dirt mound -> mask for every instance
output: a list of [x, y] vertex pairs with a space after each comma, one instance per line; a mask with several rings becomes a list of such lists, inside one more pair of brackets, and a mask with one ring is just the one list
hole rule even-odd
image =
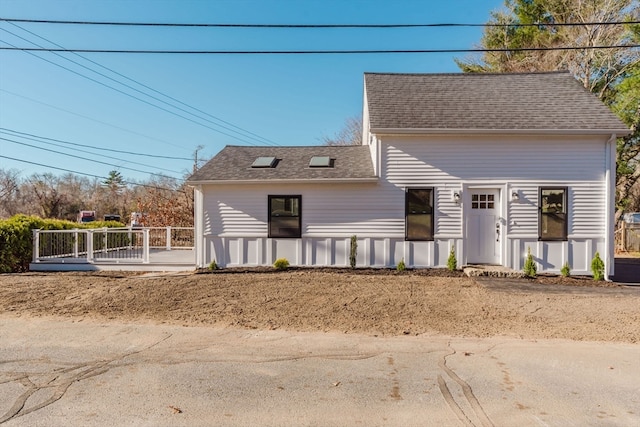
[[6, 316], [57, 316], [67, 318], [130, 321], [146, 321], [187, 325], [208, 325], [305, 331], [335, 331], [381, 335], [435, 333], [448, 335], [481, 337], [504, 335], [526, 338], [557, 338], [633, 342], [640, 342], [640, 292], [626, 295], [604, 292], [587, 295], [537, 292], [497, 292], [455, 272], [425, 269], [400, 273], [393, 270], [299, 269], [286, 271], [233, 269], [207, 274], [58, 273], [0, 275], [0, 311]]

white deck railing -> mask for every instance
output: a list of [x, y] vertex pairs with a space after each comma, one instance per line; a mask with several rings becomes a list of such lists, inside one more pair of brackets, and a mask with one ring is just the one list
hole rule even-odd
[[194, 243], [194, 229], [190, 227], [131, 227], [123, 228], [80, 229], [66, 230], [33, 230], [33, 262], [72, 262], [105, 263], [116, 262], [149, 263], [151, 250], [170, 251], [176, 249], [193, 249]]

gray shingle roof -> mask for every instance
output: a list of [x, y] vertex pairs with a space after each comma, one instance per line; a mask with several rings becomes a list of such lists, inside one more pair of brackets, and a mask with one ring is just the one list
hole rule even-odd
[[[315, 146], [293, 147], [263, 147], [227, 146], [187, 180], [191, 182], [214, 181], [251, 181], [274, 180], [321, 180], [344, 179], [371, 179], [375, 178], [369, 147], [365, 146]], [[309, 168], [309, 162], [313, 156], [328, 156], [334, 160], [334, 168]], [[251, 168], [252, 163], [260, 156], [274, 156], [279, 160], [275, 168]]]
[[365, 73], [365, 84], [371, 129], [444, 129], [487, 130], [555, 130], [564, 131], [579, 130], [584, 131], [595, 130], [619, 132], [628, 129], [597, 97], [590, 93], [568, 73], [563, 72], [547, 73], [495, 74], [387, 74]]

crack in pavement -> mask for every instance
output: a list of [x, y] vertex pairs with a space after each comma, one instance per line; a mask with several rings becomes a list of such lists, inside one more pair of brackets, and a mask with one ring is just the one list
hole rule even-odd
[[[81, 381], [104, 374], [112, 368], [108, 365], [148, 350], [169, 339], [173, 334], [168, 335], [152, 344], [141, 349], [124, 354], [110, 359], [94, 362], [87, 362], [66, 368], [55, 368], [50, 374], [42, 374], [14, 373], [17, 377], [7, 382], [17, 382], [27, 389], [21, 395], [17, 397], [12, 405], [6, 413], [0, 416], [0, 424], [19, 417], [32, 413], [48, 406], [61, 399], [73, 383]], [[26, 407], [30, 397], [37, 392], [45, 389], [53, 389], [48, 398], [30, 407]], [[32, 377], [45, 375], [45, 378], [39, 381]], [[69, 376], [63, 374], [75, 373]]]
[[[447, 357], [456, 354], [456, 350], [451, 347], [450, 340], [447, 345], [452, 352], [443, 356], [437, 364], [448, 376], [460, 386], [467, 402], [470, 406], [483, 427], [494, 427], [494, 425], [484, 410], [482, 406], [474, 394], [470, 385], [456, 374], [452, 369], [447, 366]], [[462, 423], [467, 425], [476, 426], [469, 417], [455, 400], [448, 387], [442, 375], [438, 375], [438, 384], [440, 391], [450, 408]]]
[[[0, 424], [17, 417], [29, 414], [45, 407], [53, 403], [62, 398], [70, 386], [75, 382], [79, 381], [99, 375], [108, 371], [110, 369], [105, 367], [109, 362], [103, 362], [95, 365], [57, 383], [59, 375], [41, 385], [34, 383], [30, 378], [26, 377], [20, 383], [28, 389], [18, 397], [12, 406], [0, 419]], [[39, 391], [47, 388], [52, 388], [53, 392], [49, 398], [28, 408], [25, 406], [30, 396]]]
[[347, 354], [311, 354], [292, 356], [282, 356], [266, 357], [258, 359], [252, 356], [244, 357], [212, 358], [201, 360], [196, 358], [186, 359], [182, 359], [178, 361], [172, 360], [167, 360], [166, 357], [161, 360], [150, 358], [145, 360], [161, 365], [168, 366], [195, 362], [199, 362], [209, 364], [234, 363], [243, 363], [259, 365], [264, 364], [315, 359], [342, 361], [356, 361], [365, 360], [377, 357], [382, 353], [355, 354], [351, 355]]
[[442, 375], [438, 374], [437, 379], [438, 384], [440, 391], [444, 398], [446, 402], [452, 411], [465, 426], [474, 426], [474, 425], [457, 403], [453, 397], [444, 379], [443, 379]]

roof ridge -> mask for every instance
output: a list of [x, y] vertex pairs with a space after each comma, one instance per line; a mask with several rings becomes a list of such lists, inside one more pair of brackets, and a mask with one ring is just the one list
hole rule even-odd
[[223, 148], [238, 148], [261, 149], [279, 149], [302, 148], [307, 148], [311, 149], [316, 148], [328, 148], [333, 149], [342, 148], [363, 147], [367, 147], [361, 144], [345, 145], [328, 145], [324, 144], [320, 145], [293, 145], [271, 146], [266, 146], [268, 145], [260, 146], [241, 145], [237, 145], [228, 144]]
[[364, 79], [370, 129], [467, 129], [529, 131], [551, 130], [592, 132], [599, 131], [626, 131], [626, 126], [592, 93], [567, 71], [528, 73], [426, 74], [365, 74]]
[[466, 73], [462, 72], [438, 73], [405, 73], [383, 72], [364, 72], [364, 75], [378, 75], [401, 76], [502, 76], [515, 75], [519, 76], [530, 75], [535, 75], [570, 74], [569, 70], [557, 70], [553, 71], [544, 71], [522, 72], [482, 72]]

